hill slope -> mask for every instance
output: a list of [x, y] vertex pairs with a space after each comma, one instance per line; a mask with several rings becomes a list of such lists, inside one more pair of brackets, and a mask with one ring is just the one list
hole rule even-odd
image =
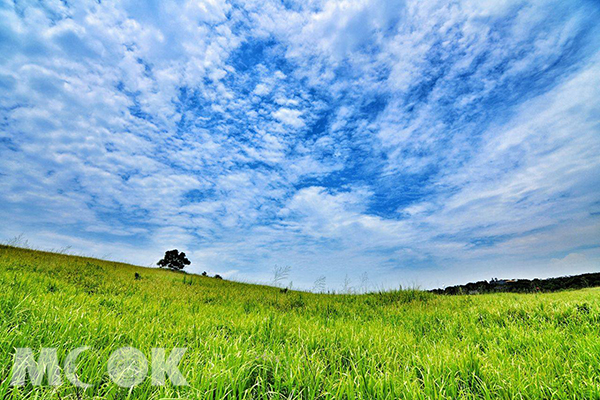
[[[237, 283], [91, 259], [0, 246], [0, 399], [150, 398], [367, 398], [540, 398], [600, 398], [600, 291], [596, 289], [544, 294], [498, 294], [475, 296], [440, 296], [429, 293], [410, 291], [363, 295], [321, 295], [293, 292], [281, 293], [275, 288]], [[152, 347], [188, 347], [179, 367], [190, 387], [152, 386], [149, 378], [132, 390], [120, 388], [108, 379], [105, 366], [112, 351], [123, 346], [135, 346], [150, 358]], [[9, 386], [15, 348], [57, 347], [61, 361], [67, 352], [79, 346], [92, 347], [80, 356], [78, 378], [94, 386], [84, 391], [66, 383], [59, 387]], [[142, 279], [133, 279], [136, 271]]]

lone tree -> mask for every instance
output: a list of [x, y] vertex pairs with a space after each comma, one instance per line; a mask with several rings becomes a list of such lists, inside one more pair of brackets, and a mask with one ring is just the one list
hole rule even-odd
[[192, 263], [186, 258], [185, 252], [180, 252], [176, 249], [172, 250], [166, 252], [164, 258], [160, 260], [157, 264], [162, 268], [166, 268], [178, 271], [183, 270], [184, 267]]

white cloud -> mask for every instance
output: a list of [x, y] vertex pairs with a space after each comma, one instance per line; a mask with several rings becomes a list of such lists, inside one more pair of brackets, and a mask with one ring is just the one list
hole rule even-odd
[[267, 85], [263, 84], [257, 84], [253, 92], [255, 94], [261, 96], [268, 94], [270, 92], [270, 88]]
[[304, 122], [301, 117], [302, 116], [302, 112], [298, 110], [289, 109], [289, 108], [282, 107], [273, 113], [273, 117], [282, 122], [295, 128], [299, 128], [304, 126]]

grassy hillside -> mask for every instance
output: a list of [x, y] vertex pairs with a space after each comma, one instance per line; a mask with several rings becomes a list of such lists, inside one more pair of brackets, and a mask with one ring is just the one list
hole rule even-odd
[[[294, 292], [280, 293], [278, 289], [218, 280], [85, 258], [4, 247], [0, 247], [0, 399], [76, 399], [80, 398], [135, 399], [188, 398], [192, 399], [235, 398], [407, 399], [480, 398], [557, 398], [584, 399], [600, 398], [600, 289], [543, 294], [501, 294], [470, 296], [443, 296], [413, 291], [360, 295], [322, 295]], [[117, 386], [108, 379], [105, 365], [112, 351], [125, 345], [141, 349], [149, 358], [152, 347], [185, 347], [189, 348], [179, 367], [191, 386], [187, 387], [152, 386], [149, 379], [130, 391]], [[77, 346], [93, 347], [81, 356], [79, 377], [95, 387], [84, 391], [64, 382], [59, 388], [27, 386], [15, 389], [9, 385], [15, 347], [57, 347], [60, 358]], [[143, 277], [135, 281], [135, 271]]]

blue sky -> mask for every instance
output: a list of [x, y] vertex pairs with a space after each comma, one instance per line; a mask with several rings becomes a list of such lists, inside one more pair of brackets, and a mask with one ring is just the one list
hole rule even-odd
[[353, 287], [441, 286], [490, 277], [544, 277], [600, 270], [600, 27], [600, 5], [594, 1], [391, 1], [179, 1], [174, 2], [24, 1], [0, 2], [0, 219], [0, 236], [6, 239], [23, 233], [30, 243], [41, 248], [71, 247], [72, 251], [145, 265], [156, 262], [168, 248], [184, 249], [192, 261], [191, 269], [247, 281], [269, 282], [274, 266], [290, 265], [294, 287], [311, 288], [315, 280], [325, 275], [328, 288], [339, 288], [346, 276]]

